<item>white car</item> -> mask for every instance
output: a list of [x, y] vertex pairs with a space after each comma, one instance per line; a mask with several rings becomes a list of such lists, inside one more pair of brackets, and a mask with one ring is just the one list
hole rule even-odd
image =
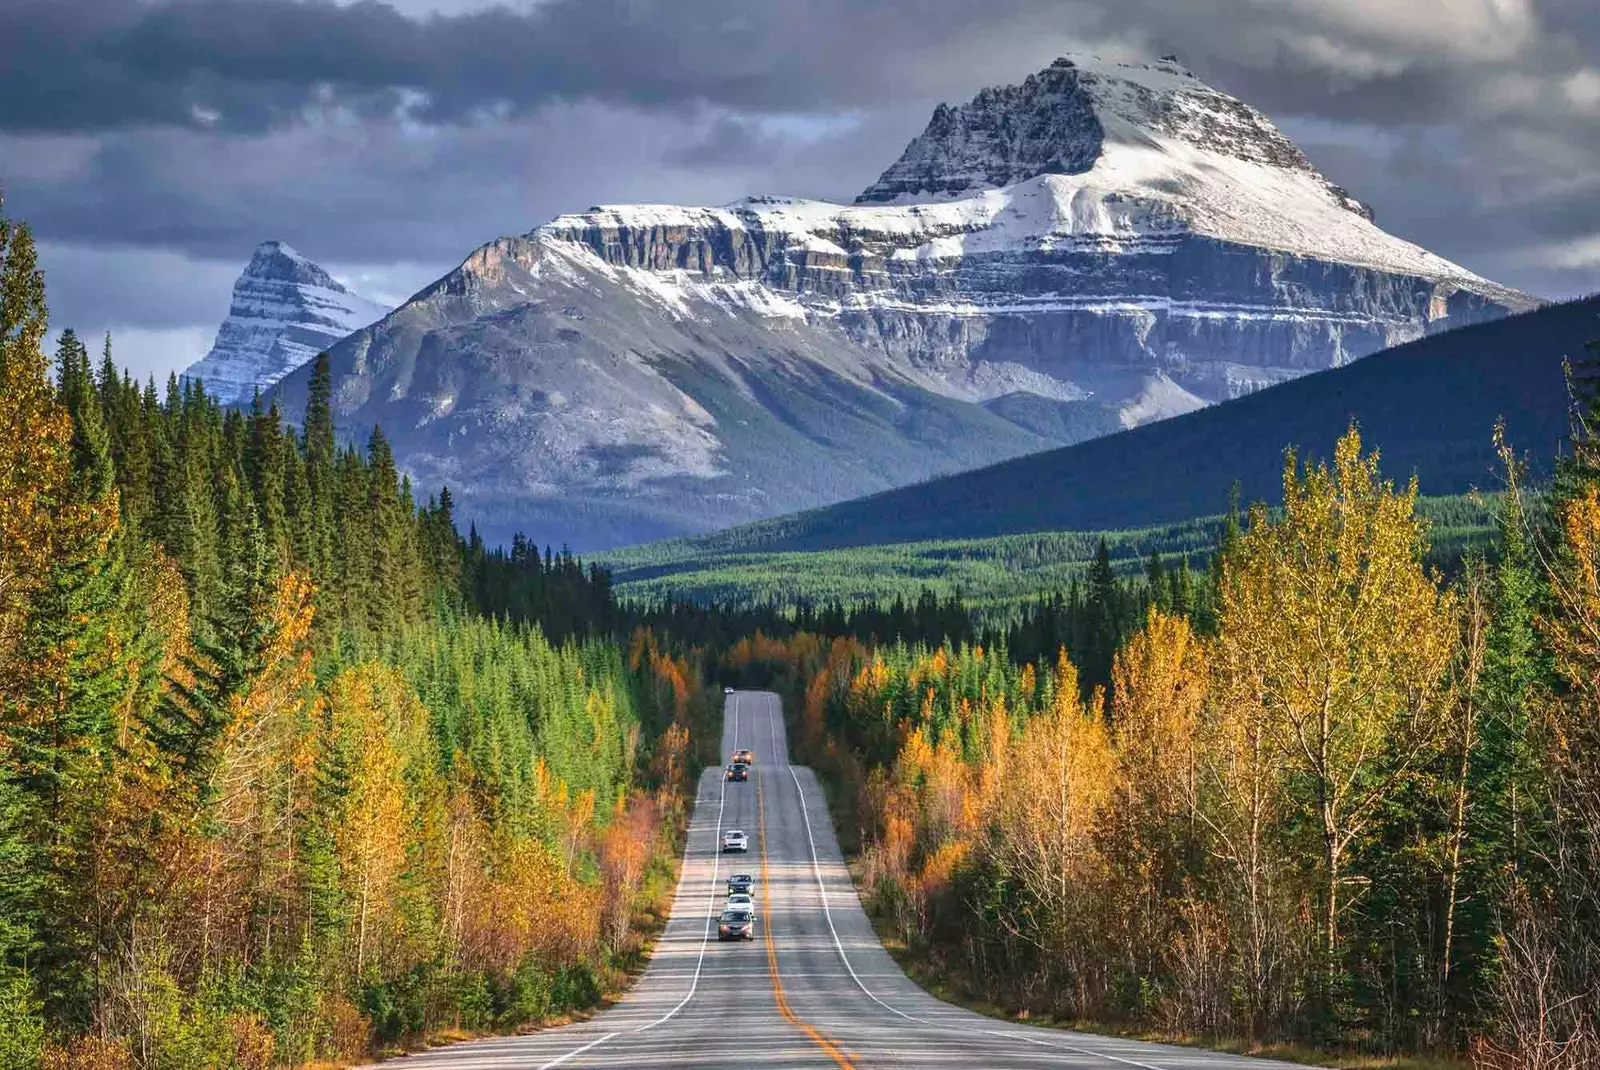
[[752, 895], [745, 893], [733, 893], [728, 896], [725, 909], [729, 911], [747, 911], [754, 914], [755, 908]]
[[722, 839], [722, 852], [748, 852], [748, 838], [744, 830], [732, 829], [724, 832]]
[[725, 686], [724, 691], [724, 695], [732, 695], [735, 693], [735, 689], [730, 686]]

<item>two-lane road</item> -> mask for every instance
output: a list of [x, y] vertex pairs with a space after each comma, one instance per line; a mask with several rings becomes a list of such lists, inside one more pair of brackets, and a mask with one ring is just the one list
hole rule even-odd
[[[739, 691], [726, 702], [722, 753], [748, 747], [757, 757], [750, 781], [730, 784], [715, 767], [702, 773], [672, 914], [644, 974], [621, 1002], [589, 1021], [525, 1036], [459, 1044], [408, 1057], [408, 1070], [548, 1070], [555, 1067], [675, 1068], [780, 1067], [945, 1067], [961, 1069], [1061, 1067], [1079, 1070], [1287, 1070], [1289, 1064], [1168, 1046], [1039, 1028], [992, 1019], [937, 1001], [909, 980], [882, 948], [854, 892], [817, 782], [809, 769], [789, 765], [782, 713], [777, 695]], [[717, 943], [716, 926], [731, 872], [752, 872], [760, 920], [754, 942]], [[748, 854], [721, 854], [721, 833], [737, 827], [750, 835]]]

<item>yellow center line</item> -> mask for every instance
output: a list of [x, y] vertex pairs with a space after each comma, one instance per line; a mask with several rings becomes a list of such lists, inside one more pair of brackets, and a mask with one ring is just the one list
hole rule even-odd
[[854, 1065], [843, 1051], [821, 1032], [796, 1014], [789, 1005], [779, 973], [771, 920], [771, 902], [767, 846], [765, 831], [763, 780], [761, 770], [756, 770], [756, 785], [758, 804], [758, 832], [761, 843], [761, 883], [760, 890], [765, 941], [769, 972], [779, 1012], [785, 1019], [803, 1032], [843, 1070], [855, 1070]]

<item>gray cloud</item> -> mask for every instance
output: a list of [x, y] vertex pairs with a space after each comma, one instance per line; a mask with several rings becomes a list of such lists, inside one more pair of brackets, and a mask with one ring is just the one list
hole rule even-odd
[[323, 0], [11, 0], [0, 16], [0, 126], [16, 131], [90, 131], [164, 124], [255, 133], [333, 104], [370, 116], [407, 108], [422, 122], [460, 122], [485, 109], [525, 110], [556, 100], [589, 99], [646, 108], [703, 102], [755, 111], [804, 111], [899, 102], [1018, 76], [1075, 42], [1090, 40], [1137, 49], [1181, 49], [1207, 73], [1248, 97], [1292, 113], [1429, 120], [1456, 109], [1489, 66], [1531, 58], [1575, 64], [1596, 19], [1580, 0], [1321, 0], [1121, 0], [1115, 3], [1080, 0], [807, 0], [549, 0], [520, 9], [493, 7], [418, 15], [372, 0], [341, 4]]
[[1074, 47], [1130, 59], [1176, 51], [1199, 75], [1277, 118], [1331, 177], [1377, 207], [1380, 224], [1485, 274], [1551, 296], [1600, 289], [1600, 8], [1590, 0], [945, 0], [524, 0], [514, 8], [477, 0], [355, 0], [0, 0], [0, 179], [11, 214], [28, 219], [57, 252], [52, 299], [81, 323], [92, 306], [104, 321], [156, 332], [216, 324], [206, 309], [226, 305], [226, 283], [256, 241], [279, 236], [323, 261], [379, 278], [409, 279], [446, 269], [487, 238], [528, 229], [554, 214], [608, 201], [726, 201], [748, 192], [848, 198], [877, 175], [940, 100], [963, 100], [983, 85], [1013, 82]]
[[[370, 116], [408, 108], [419, 121], [460, 122], [485, 109], [524, 110], [554, 101], [590, 99], [647, 108], [702, 102], [762, 110], [811, 110], [924, 90], [939, 80], [916, 60], [939, 48], [950, 26], [1063, 13], [1068, 7], [1044, 0], [940, 0], [900, 0], [869, 7], [846, 0], [811, 0], [803, 5], [745, 0], [552, 0], [521, 10], [498, 7], [416, 17], [374, 0], [339, 5], [328, 0], [73, 0], [12, 0], [0, 14], [0, 128], [30, 132], [95, 131], [161, 125], [250, 133], [297, 122], [309, 111], [336, 105]], [[891, 39], [907, 47], [899, 55], [882, 51]]]

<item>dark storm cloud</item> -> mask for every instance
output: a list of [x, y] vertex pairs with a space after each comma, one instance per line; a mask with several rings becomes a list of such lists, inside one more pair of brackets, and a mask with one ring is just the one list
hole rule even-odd
[[[161, 331], [185, 319], [214, 328], [184, 285], [207, 288], [209, 306], [227, 301], [221, 285], [261, 239], [279, 237], [328, 262], [374, 266], [403, 261], [445, 270], [483, 240], [533, 227], [555, 213], [610, 201], [722, 202], [749, 192], [849, 199], [891, 161], [938, 101], [964, 101], [983, 85], [1013, 83], [1066, 50], [1088, 49], [1119, 59], [1176, 53], [1203, 78], [1277, 118], [1330, 176], [1375, 206], [1383, 226], [1496, 279], [1555, 296], [1600, 288], [1600, 11], [1594, 0], [822, 0], [539, 0], [514, 8], [486, 8], [481, 0], [406, 0], [405, 11], [368, 0], [0, 0], [0, 179], [10, 212], [77, 257], [52, 283], [64, 306]], [[173, 254], [153, 272], [133, 255]]]
[[[486, 108], [521, 110], [555, 100], [592, 99], [645, 107], [704, 102], [762, 110], [816, 109], [901, 87], [919, 88], [927, 78], [897, 68], [896, 54], [873, 50], [891, 38], [907, 44], [906, 60], [937, 44], [945, 28], [971, 21], [996, 7], [967, 0], [899, 0], [867, 9], [846, 0], [809, 0], [804, 4], [725, 0], [549, 0], [523, 12], [500, 8], [414, 18], [372, 0], [343, 5], [324, 0], [9, 0], [0, 14], [0, 128], [14, 131], [85, 132], [154, 125], [194, 126], [253, 133], [299, 118], [306, 109], [341, 104], [371, 115], [394, 110], [408, 89], [426, 96], [413, 109], [417, 119], [454, 122]], [[1037, 13], [1061, 4], [1014, 0], [999, 6]]]
[[1183, 51], [1207, 73], [1243, 96], [1294, 113], [1430, 121], [1459, 107], [1483, 72], [1461, 62], [1499, 59], [1547, 23], [1556, 37], [1594, 37], [1596, 17], [1585, 0], [1548, 0], [1538, 9], [1517, 0], [1317, 0], [1188, 0], [1179, 6], [1163, 0], [878, 0], [547, 0], [529, 8], [410, 16], [375, 0], [346, 4], [319, 0], [11, 0], [0, 11], [0, 128], [16, 131], [95, 131], [149, 125], [188, 125], [251, 133], [296, 120], [308, 109], [339, 104], [369, 115], [393, 111], [412, 90], [416, 117], [431, 122], [455, 122], [486, 109], [524, 110], [554, 100], [591, 99], [650, 108], [698, 101], [753, 111], [789, 111], [878, 104], [971, 88], [974, 78], [1010, 80], [1074, 39], [1122, 39], [1155, 49]]

